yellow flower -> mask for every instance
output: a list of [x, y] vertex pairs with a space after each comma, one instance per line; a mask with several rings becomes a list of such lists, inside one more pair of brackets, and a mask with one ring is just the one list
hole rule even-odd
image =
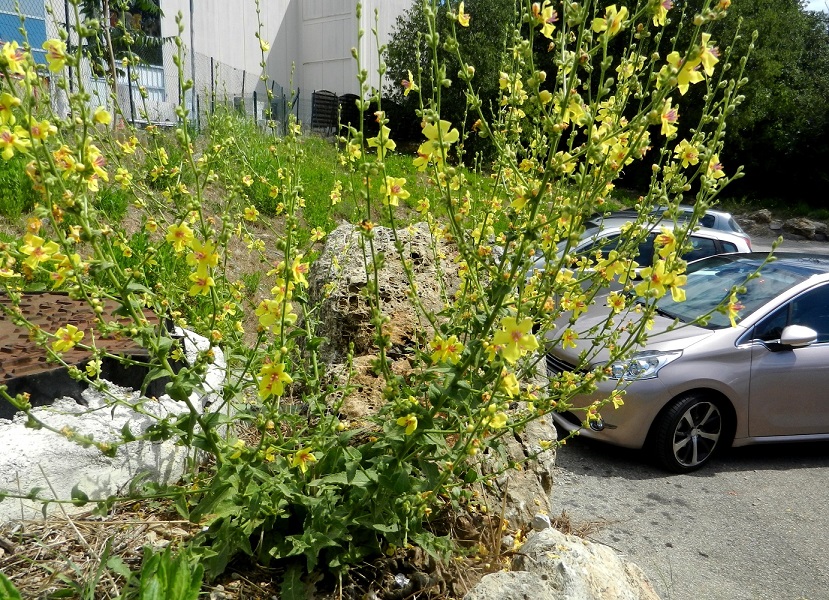
[[605, 11], [605, 18], [595, 18], [591, 26], [593, 31], [597, 33], [605, 32], [605, 35], [609, 38], [618, 34], [621, 30], [628, 15], [628, 9], [623, 5], [620, 10], [614, 4], [607, 7]]
[[661, 227], [660, 232], [654, 240], [654, 246], [658, 249], [658, 253], [663, 259], [674, 253], [675, 254], [677, 241], [673, 232], [665, 227]]
[[505, 369], [501, 375], [501, 380], [499, 384], [499, 389], [506, 393], [508, 397], [512, 398], [520, 394], [520, 385], [514, 373], [509, 372]]
[[525, 318], [520, 323], [513, 317], [505, 317], [501, 322], [501, 329], [495, 333], [492, 343], [500, 347], [500, 353], [509, 363], [514, 364], [521, 356], [538, 348], [538, 343], [535, 337], [531, 332], [533, 322], [531, 318]]
[[396, 147], [396, 143], [388, 135], [392, 132], [387, 126], [383, 125], [380, 130], [380, 131], [376, 137], [370, 138], [366, 141], [368, 146], [377, 148], [378, 156], [381, 160], [383, 160], [387, 151], [393, 151]]
[[532, 9], [533, 17], [537, 24], [542, 24], [541, 34], [551, 40], [555, 27], [554, 23], [558, 20], [558, 16], [556, 12], [550, 5], [550, 0], [544, 0], [543, 4], [536, 2], [532, 4]]
[[682, 167], [686, 168], [690, 165], [696, 165], [699, 161], [699, 149], [690, 143], [685, 139], [683, 139], [674, 150], [674, 154], [677, 160], [681, 160]]
[[206, 295], [210, 293], [210, 289], [216, 285], [214, 279], [205, 272], [197, 272], [195, 273], [191, 273], [188, 278], [193, 283], [188, 292], [189, 296]]
[[722, 164], [720, 163], [719, 156], [716, 154], [711, 157], [709, 161], [708, 170], [707, 175], [714, 179], [719, 179], [725, 176]]
[[675, 135], [677, 128], [675, 124], [678, 120], [678, 109], [671, 106], [672, 101], [669, 97], [664, 103], [661, 115], [661, 122], [662, 124], [661, 133], [669, 138]]
[[291, 460], [291, 467], [296, 468], [298, 467], [303, 474], [307, 472], [309, 463], [316, 462], [316, 458], [312, 452], [312, 447], [306, 447], [295, 453]]
[[284, 363], [274, 363], [269, 359], [264, 362], [259, 372], [259, 394], [262, 399], [266, 399], [271, 396], [281, 396], [284, 392], [284, 386], [293, 382], [289, 374], [285, 373], [285, 367]]
[[561, 343], [563, 349], [569, 348], [567, 347], [577, 348], [576, 339], [578, 339], [578, 334], [572, 329], [569, 328], [563, 332], [561, 338]]
[[492, 416], [487, 425], [492, 429], [500, 429], [506, 426], [508, 418], [506, 414], [501, 411]]
[[208, 267], [217, 267], [219, 257], [215, 250], [215, 244], [209, 241], [203, 243], [194, 238], [190, 244], [192, 252], [188, 255], [186, 260], [188, 265], [195, 267], [199, 273], [206, 273]]
[[699, 59], [703, 67], [705, 74], [710, 77], [713, 76], [715, 64], [719, 61], [718, 57], [719, 53], [717, 48], [709, 45], [711, 34], [709, 33], [701, 33], [701, 39], [700, 54]]
[[726, 308], [727, 316], [729, 317], [730, 323], [732, 327], [736, 327], [736, 322], [739, 315], [739, 311], [743, 309], [744, 305], [738, 301], [736, 292], [732, 291], [732, 292], [729, 298], [729, 302]]
[[425, 164], [432, 160], [438, 163], [442, 162], [445, 158], [450, 145], [458, 141], [460, 135], [457, 129], [453, 129], [449, 121], [441, 120], [438, 125], [430, 123], [425, 125], [423, 132], [427, 140], [421, 144], [418, 150], [419, 159], [415, 159], [416, 166], [425, 168]]
[[270, 51], [270, 45], [264, 40], [260, 39], [260, 48], [263, 53], [266, 53]]
[[184, 248], [190, 245], [194, 238], [193, 232], [186, 223], [185, 223], [171, 225], [165, 239], [172, 244], [173, 247], [176, 252], [182, 252]]
[[241, 457], [243, 451], [246, 446], [245, 440], [237, 440], [232, 447], [235, 450], [227, 457], [231, 460], [235, 460]]
[[410, 435], [417, 429], [418, 423], [418, 419], [413, 413], [409, 413], [408, 415], [401, 417], [396, 420], [397, 425], [405, 428], [405, 434]]
[[651, 9], [654, 11], [652, 19], [653, 25], [657, 27], [665, 25], [668, 11], [673, 8], [673, 4], [672, 0], [653, 0], [650, 5], [656, 5]]
[[13, 113], [12, 109], [21, 106], [21, 100], [7, 92], [3, 92], [0, 96], [0, 124], [11, 126], [15, 124], [16, 119]]
[[84, 336], [84, 331], [79, 331], [76, 326], [70, 324], [64, 327], [59, 328], [55, 335], [56, 339], [52, 344], [52, 349], [56, 352], [64, 352], [69, 350], [82, 340]]
[[434, 340], [429, 343], [433, 351], [431, 357], [432, 363], [447, 362], [453, 364], [457, 363], [464, 349], [464, 345], [458, 341], [457, 336], [453, 335], [448, 340], [444, 340], [441, 336], [436, 336]]
[[49, 122], [47, 119], [40, 122], [33, 121], [30, 126], [30, 136], [32, 139], [45, 140], [51, 135], [55, 135], [57, 132], [57, 127]]
[[19, 126], [15, 126], [14, 131], [5, 126], [0, 128], [0, 147], [2, 151], [1, 155], [5, 160], [9, 160], [14, 156], [15, 150], [21, 153], [28, 154], [31, 144], [28, 132]]
[[674, 51], [669, 54], [666, 59], [669, 64], [677, 70], [677, 87], [682, 95], [687, 92], [689, 85], [703, 81], [704, 77], [698, 68], [700, 64], [699, 58], [690, 62], [682, 59], [679, 52]]
[[8, 67], [8, 71], [12, 74], [21, 75], [25, 75], [24, 64], [26, 60], [26, 54], [16, 41], [12, 41], [4, 44], [2, 48], [2, 57], [6, 60]]
[[112, 115], [104, 107], [98, 106], [95, 110], [93, 114], [93, 119], [95, 123], [107, 125], [111, 123], [112, 119]]
[[419, 91], [419, 88], [414, 81], [413, 76], [411, 71], [408, 71], [408, 79], [404, 79], [400, 82], [404, 89], [404, 96], [407, 96], [410, 92], [414, 92]]
[[470, 15], [465, 13], [465, 9], [464, 2], [460, 2], [458, 9], [458, 13], [457, 18], [459, 24], [464, 27], [468, 27], [470, 20]]
[[403, 187], [406, 182], [405, 178], [386, 177], [385, 182], [381, 188], [381, 194], [383, 194], [388, 204], [392, 206], [399, 206], [399, 198], [404, 200], [410, 197], [410, 193], [406, 190]]
[[626, 300], [624, 295], [617, 292], [613, 290], [608, 296], [607, 304], [612, 310], [614, 314], [618, 314], [620, 312], [625, 308], [626, 304]]
[[325, 238], [326, 234], [324, 230], [318, 227], [316, 227], [311, 229], [310, 235], [310, 239], [313, 243], [321, 240]]
[[258, 218], [259, 212], [254, 206], [249, 206], [244, 209], [244, 219], [251, 222], [255, 222]]
[[24, 236], [24, 244], [19, 250], [28, 256], [23, 262], [32, 269], [36, 269], [40, 263], [50, 260], [60, 249], [57, 243], [53, 241], [46, 242], [43, 238], [29, 233]]

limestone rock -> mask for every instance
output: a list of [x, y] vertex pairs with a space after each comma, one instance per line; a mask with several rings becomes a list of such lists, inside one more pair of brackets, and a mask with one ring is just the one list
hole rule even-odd
[[[373, 354], [375, 333], [371, 321], [370, 305], [366, 295], [368, 280], [366, 264], [371, 265], [371, 253], [369, 247], [364, 248], [361, 233], [356, 226], [346, 223], [338, 227], [328, 235], [322, 254], [313, 265], [309, 278], [309, 293], [312, 304], [320, 303], [320, 334], [328, 340], [320, 347], [320, 359], [327, 364], [343, 363], [350, 344], [354, 343], [354, 356]], [[402, 256], [410, 264], [419, 301], [425, 311], [432, 313], [440, 312], [458, 286], [457, 265], [450, 259], [454, 252], [442, 239], [433, 238], [426, 223], [420, 223], [398, 231], [398, 239], [403, 249]], [[382, 313], [391, 319], [387, 332], [391, 337], [390, 357], [400, 354], [411, 344], [416, 325], [428, 329], [428, 323], [414, 307], [409, 297], [410, 285], [397, 249], [393, 230], [383, 227], [372, 229], [374, 252], [383, 257], [383, 264], [377, 274]]]
[[551, 587], [557, 592], [556, 598], [562, 600], [593, 600], [599, 598], [603, 600], [659, 600], [652, 585], [639, 567], [625, 560], [609, 547], [589, 542], [576, 536], [566, 535], [555, 529], [550, 528], [539, 532], [531, 533], [527, 541], [513, 559], [512, 566], [513, 571], [527, 571], [538, 576], [543, 580], [544, 585], [539, 587], [539, 598]]
[[770, 210], [766, 209], [760, 209], [746, 216], [756, 223], [769, 225], [772, 221], [772, 214]]
[[561, 597], [551, 585], [540, 575], [524, 571], [516, 572], [500, 572], [488, 574], [471, 590], [464, 596], [464, 600], [557, 600]]
[[807, 239], [814, 239], [818, 225], [815, 221], [802, 217], [796, 217], [786, 220], [783, 224], [783, 228], [784, 232], [790, 233], [804, 237]]

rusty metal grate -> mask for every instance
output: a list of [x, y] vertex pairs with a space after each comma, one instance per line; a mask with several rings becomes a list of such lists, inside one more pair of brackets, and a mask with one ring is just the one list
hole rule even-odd
[[[29, 392], [33, 406], [48, 404], [58, 397], [69, 396], [81, 401], [81, 393], [85, 386], [69, 377], [65, 367], [49, 361], [46, 352], [31, 339], [27, 328], [16, 324], [2, 311], [0, 315], [0, 384], [7, 386], [10, 394]], [[83, 343], [90, 343], [94, 334], [95, 346], [115, 355], [126, 356], [145, 363], [148, 355], [145, 349], [131, 339], [119, 336], [103, 337], [96, 330], [97, 321], [94, 311], [85, 301], [72, 299], [64, 292], [24, 293], [19, 304], [21, 314], [33, 324], [51, 333], [70, 323], [86, 333]], [[116, 360], [103, 360], [101, 376], [117, 384], [140, 389], [147, 371], [146, 367], [126, 367]], [[66, 363], [81, 368], [90, 360], [90, 352], [72, 348], [62, 355]], [[102, 316], [107, 322], [124, 319], [113, 315], [119, 304], [109, 301], [104, 304]], [[15, 413], [12, 406], [0, 399], [0, 418], [9, 418]], [[146, 392], [152, 395], [161, 395], [165, 381], [158, 380]], [[160, 319], [148, 309], [143, 312], [149, 323], [158, 324]], [[8, 296], [0, 295], [0, 304], [11, 307], [12, 303]]]

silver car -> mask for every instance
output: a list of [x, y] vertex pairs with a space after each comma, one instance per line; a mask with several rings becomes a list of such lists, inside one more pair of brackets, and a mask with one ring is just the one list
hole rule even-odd
[[[598, 418], [587, 419], [583, 409], [552, 415], [559, 426], [568, 431], [578, 430], [586, 437], [625, 447], [646, 449], [663, 467], [676, 472], [692, 471], [707, 463], [722, 447], [801, 440], [829, 440], [829, 257], [779, 253], [775, 262], [764, 265], [757, 278], [748, 279], [764, 262], [766, 254], [754, 253], [711, 257], [689, 264], [685, 302], [676, 302], [668, 295], [658, 301], [654, 324], [644, 348], [629, 360], [608, 364], [608, 350], [591, 350], [590, 328], [605, 320], [609, 309], [598, 302], [575, 323], [582, 335], [576, 348], [565, 348], [549, 339], [547, 362], [551, 377], [565, 370], [602, 369], [608, 374], [595, 393], [575, 398], [574, 406], [584, 408], [620, 389], [625, 389], [624, 404], [616, 409], [606, 404]], [[735, 286], [745, 286], [745, 293], [738, 294], [739, 310], [736, 315], [718, 311]], [[711, 315], [703, 324], [694, 324], [702, 315]]]

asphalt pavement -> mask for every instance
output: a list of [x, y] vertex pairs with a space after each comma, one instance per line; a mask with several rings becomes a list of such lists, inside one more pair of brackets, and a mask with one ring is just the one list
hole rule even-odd
[[611, 547], [644, 569], [663, 600], [778, 600], [795, 599], [824, 600], [829, 594], [829, 443], [792, 444], [732, 449], [701, 470], [688, 475], [673, 475], [657, 469], [641, 452], [624, 450], [577, 438], [558, 450], [552, 500], [555, 515], [565, 511], [574, 523], [595, 522], [598, 530], [588, 538]]

